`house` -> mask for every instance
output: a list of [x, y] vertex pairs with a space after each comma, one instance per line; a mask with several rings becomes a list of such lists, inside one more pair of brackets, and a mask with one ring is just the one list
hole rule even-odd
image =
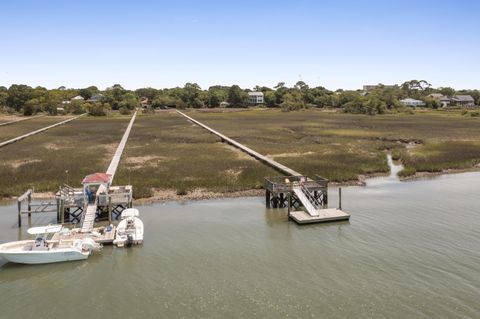
[[95, 94], [88, 99], [87, 102], [100, 102], [104, 99], [104, 95], [99, 93], [97, 94]]
[[219, 106], [222, 108], [225, 108], [229, 106], [231, 104], [225, 101], [224, 101], [222, 102], [221, 102]]
[[442, 106], [443, 107], [447, 107], [449, 106], [451, 102], [451, 98], [442, 94], [438, 93], [433, 93], [428, 96], [440, 102]]
[[454, 104], [458, 106], [471, 107], [475, 105], [475, 102], [472, 96], [468, 95], [456, 95], [451, 99]]
[[264, 93], [262, 92], [248, 92], [249, 102], [251, 104], [255, 104], [253, 105], [259, 104], [263, 104], [264, 102]]
[[420, 106], [425, 106], [425, 102], [423, 102], [423, 101], [410, 98], [406, 98], [406, 99], [399, 100], [401, 101], [399, 102], [406, 106], [411, 106], [415, 107]]
[[146, 97], [142, 97], [140, 103], [142, 108], [147, 108], [151, 107], [151, 103], [150, 99], [149, 99]]
[[84, 98], [80, 95], [78, 95], [74, 97], [70, 100], [73, 101], [84, 101]]

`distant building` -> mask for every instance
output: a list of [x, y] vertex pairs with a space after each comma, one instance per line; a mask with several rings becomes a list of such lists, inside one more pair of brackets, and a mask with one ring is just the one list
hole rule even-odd
[[220, 103], [220, 107], [223, 108], [225, 108], [229, 106], [231, 104], [225, 101], [224, 101]]
[[74, 97], [70, 100], [75, 101], [84, 101], [84, 98], [80, 95], [78, 95]]
[[104, 99], [104, 95], [99, 93], [98, 94], [94, 94], [91, 98], [86, 101], [90, 102], [100, 102]]
[[249, 103], [252, 104], [256, 105], [257, 104], [263, 104], [264, 102], [264, 93], [262, 92], [248, 92], [249, 99]]
[[408, 98], [400, 100], [400, 104], [401, 103], [406, 106], [425, 106], [425, 102], [423, 102], [423, 101], [410, 98]]
[[438, 101], [442, 104], [442, 107], [455, 106], [469, 107], [473, 107], [475, 104], [475, 102], [472, 96], [468, 95], [457, 95], [453, 97], [451, 97], [445, 96], [439, 93], [434, 93], [429, 95], [432, 98]]
[[470, 107], [475, 105], [475, 102], [472, 96], [468, 95], [456, 95], [451, 99], [454, 104], [458, 106]]
[[150, 99], [146, 98], [148, 97], [143, 97], [140, 102], [142, 108], [147, 108], [151, 107], [151, 103]]
[[449, 106], [451, 102], [451, 98], [447, 97], [449, 96], [444, 96], [443, 94], [437, 93], [433, 93], [428, 96], [440, 102], [442, 106], [443, 107], [447, 107]]

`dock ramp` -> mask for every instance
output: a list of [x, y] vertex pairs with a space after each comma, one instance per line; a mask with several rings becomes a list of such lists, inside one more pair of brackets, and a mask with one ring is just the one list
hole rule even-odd
[[296, 185], [292, 187], [293, 192], [304, 207], [306, 211], [310, 216], [315, 217], [319, 216], [319, 212], [318, 211], [319, 207], [318, 203], [305, 186], [301, 185]]
[[315, 198], [305, 185], [297, 184], [292, 187], [292, 191], [303, 206], [306, 211], [300, 210], [290, 212], [289, 215], [293, 220], [299, 224], [307, 224], [323, 222], [347, 220], [350, 218], [350, 214], [344, 212], [340, 209], [334, 208], [324, 208], [319, 200]]
[[85, 213], [83, 217], [81, 232], [83, 233], [87, 233], [92, 231], [93, 229], [95, 217], [96, 217], [97, 205], [96, 203], [92, 203], [87, 205], [87, 208]]

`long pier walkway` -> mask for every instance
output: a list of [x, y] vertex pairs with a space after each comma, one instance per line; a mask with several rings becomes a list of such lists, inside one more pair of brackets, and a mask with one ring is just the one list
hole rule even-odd
[[53, 128], [67, 123], [79, 118], [80, 117], [85, 115], [86, 113], [80, 115], [48, 126], [28, 133], [9, 140], [0, 143], [0, 147], [4, 147], [5, 146], [13, 143], [26, 138], [40, 133]]
[[235, 147], [240, 149], [255, 158], [261, 161], [275, 169], [286, 175], [293, 176], [299, 176], [303, 175], [259, 153], [236, 141], [228, 137], [196, 120], [180, 111], [177, 110], [177, 114], [178, 113], [194, 123], [214, 134], [221, 138], [225, 142]]
[[[318, 185], [317, 181], [314, 181], [291, 169], [273, 160], [232, 139], [202, 123], [196, 120], [182, 112], [177, 110], [177, 113], [181, 115], [197, 125], [218, 136], [223, 141], [243, 151], [253, 157], [270, 166], [280, 172], [292, 178], [292, 181], [287, 182], [282, 182], [285, 186], [285, 192], [288, 193], [288, 200], [289, 216], [299, 224], [315, 223], [328, 221], [345, 220], [349, 219], [350, 215], [344, 212], [340, 209], [332, 208], [328, 209], [323, 207], [326, 202], [326, 183], [325, 187]], [[295, 195], [296, 199], [301, 203], [306, 211], [299, 210], [290, 212], [291, 202], [291, 194]], [[319, 200], [317, 186], [325, 193], [323, 201]], [[266, 193], [267, 206], [270, 206], [270, 194], [272, 190], [267, 188]], [[284, 199], [284, 192], [279, 192], [282, 202]], [[305, 184], [315, 184], [310, 190]], [[267, 181], [274, 189], [277, 187], [269, 181]], [[293, 181], [293, 179], [298, 180], [303, 182]], [[278, 200], [275, 197], [275, 202]]]
[[[106, 173], [110, 175], [110, 184], [111, 184], [115, 175], [117, 169], [126, 144], [137, 114], [137, 110], [132, 117], [122, 138], [119, 144], [108, 168]], [[92, 232], [94, 225], [95, 216], [97, 211], [97, 200], [93, 203], [89, 203], [86, 208], [82, 219], [82, 223], [81, 232], [86, 233]], [[96, 194], [96, 198], [99, 198], [100, 193], [103, 189], [99, 188]]]
[[1, 123], [0, 122], [0, 127], [3, 126], [9, 125], [21, 122], [38, 118], [45, 116], [46, 115], [41, 115], [37, 116], [31, 116], [7, 122]]

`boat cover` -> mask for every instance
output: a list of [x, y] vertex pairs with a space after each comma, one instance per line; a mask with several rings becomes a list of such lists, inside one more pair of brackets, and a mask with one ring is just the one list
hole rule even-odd
[[61, 225], [49, 225], [47, 226], [33, 227], [28, 229], [27, 232], [32, 235], [46, 234], [49, 233], [56, 233], [61, 231], [63, 226]]

